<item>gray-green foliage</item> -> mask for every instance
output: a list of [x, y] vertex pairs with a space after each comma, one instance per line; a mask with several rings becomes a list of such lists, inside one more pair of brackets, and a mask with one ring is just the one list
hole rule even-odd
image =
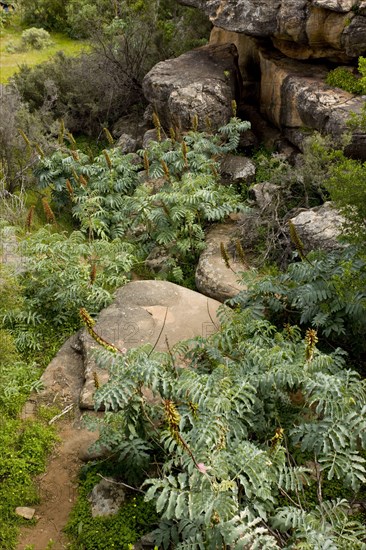
[[22, 32], [21, 39], [21, 48], [25, 50], [30, 49], [36, 49], [40, 50], [50, 46], [52, 42], [50, 35], [45, 29], [32, 27], [27, 29]]
[[243, 306], [253, 306], [258, 316], [268, 315], [278, 322], [297, 323], [305, 327], [312, 326], [333, 343], [344, 346], [357, 357], [364, 349], [364, 337], [366, 333], [366, 300], [365, 291], [366, 263], [363, 247], [349, 246], [332, 252], [310, 253], [306, 261], [290, 263], [287, 271], [276, 276], [270, 275], [258, 278], [254, 270], [245, 273], [244, 280], [249, 286], [248, 291], [242, 292], [233, 300]]
[[219, 181], [217, 157], [235, 149], [239, 142], [240, 133], [248, 129], [249, 123], [234, 118], [215, 135], [191, 131], [180, 141], [169, 139], [150, 143], [146, 150], [139, 151], [140, 159], [135, 155], [123, 155], [118, 147], [106, 150], [99, 157], [92, 159], [79, 151], [58, 151], [51, 156], [41, 159], [35, 173], [42, 189], [51, 188], [54, 200], [59, 206], [71, 204], [73, 214], [80, 224], [81, 231], [91, 237], [106, 239], [124, 238], [139, 244], [139, 257], [145, 256], [156, 247], [170, 258], [166, 266], [166, 275], [173, 275], [176, 280], [183, 280], [182, 265], [194, 261], [204, 245], [204, 229], [207, 223], [224, 219], [228, 214], [242, 208], [240, 196], [229, 186], [222, 186]]
[[[303, 341], [298, 328], [289, 326], [280, 333], [267, 321], [255, 321], [250, 310], [225, 311], [221, 312], [221, 330], [208, 339], [198, 338], [188, 344], [181, 343], [168, 354], [156, 354], [147, 349], [134, 350], [124, 355], [116, 355], [101, 349], [97, 356], [98, 365], [109, 369], [110, 381], [95, 392], [96, 409], [103, 404], [109, 412], [99, 425], [101, 436], [98, 444], [120, 456], [129, 473], [136, 464], [146, 471], [148, 461], [158, 452], [160, 459], [159, 474], [145, 481], [146, 499], [154, 501], [162, 519], [156, 534], [156, 542], [166, 548], [171, 544], [180, 549], [215, 549], [231, 544], [236, 548], [295, 548], [299, 543], [305, 548], [339, 548], [364, 547], [365, 527], [347, 517], [349, 502], [336, 503], [322, 499], [316, 506], [307, 502], [304, 490], [309, 483], [315, 483], [320, 491], [323, 482], [336, 478], [356, 493], [366, 480], [365, 460], [361, 452], [366, 446], [366, 386], [357, 373], [348, 369], [345, 354], [339, 349], [327, 354], [320, 352], [309, 340]], [[319, 475], [316, 482], [311, 481], [311, 464], [316, 465]], [[147, 400], [144, 388], [149, 388], [158, 400]]]
[[[68, 236], [60, 233], [52, 233], [49, 228], [44, 228], [33, 234], [23, 241], [21, 250], [24, 254], [27, 270], [31, 279], [27, 295], [28, 301], [33, 299], [36, 308], [42, 309], [45, 313], [49, 311], [55, 324], [61, 324], [63, 318], [83, 305], [92, 313], [98, 311], [112, 300], [112, 293], [114, 289], [124, 284], [131, 269], [134, 258], [132, 246], [117, 240], [108, 242], [104, 240], [88, 241], [81, 232], [75, 231]], [[27, 273], [24, 279], [24, 285], [27, 285]], [[95, 275], [91, 272], [95, 269]]]
[[88, 308], [91, 313], [96, 313], [112, 301], [113, 291], [127, 281], [134, 261], [133, 247], [120, 241], [109, 241], [101, 240], [89, 241], [81, 232], [75, 231], [69, 236], [62, 233], [54, 233], [48, 226], [26, 237], [21, 244], [20, 251], [23, 255], [26, 269], [20, 280], [23, 297], [22, 302], [6, 309], [3, 315], [3, 323], [14, 335], [15, 341], [19, 350], [40, 350], [42, 345], [40, 333], [47, 325], [60, 326], [78, 326], [78, 309], [83, 306]]

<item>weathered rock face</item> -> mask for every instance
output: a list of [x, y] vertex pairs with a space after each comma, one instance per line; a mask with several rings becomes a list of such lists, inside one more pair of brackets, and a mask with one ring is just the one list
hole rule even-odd
[[[303, 127], [332, 135], [336, 140], [348, 129], [347, 123], [352, 113], [360, 113], [365, 100], [337, 88], [331, 88], [325, 84], [327, 69], [321, 66], [305, 65], [271, 52], [265, 52], [260, 50], [261, 82], [260, 107], [265, 117], [275, 125], [284, 131], [289, 140], [301, 148], [301, 136], [297, 136], [297, 130]], [[352, 142], [348, 147], [348, 154], [365, 158], [366, 152], [364, 145], [366, 141], [366, 135], [359, 132], [354, 134]]]
[[345, 61], [357, 57], [366, 51], [366, 4], [357, 0], [210, 0], [178, 0], [183, 4], [197, 7], [206, 13], [214, 25], [223, 29], [259, 38], [271, 39], [274, 46], [286, 56], [297, 59], [326, 58], [336, 61]]
[[231, 102], [236, 96], [240, 82], [240, 74], [237, 62], [237, 52], [235, 46], [230, 44], [219, 45], [207, 46], [185, 53], [177, 58], [161, 62], [154, 66], [143, 80], [143, 90], [146, 98], [152, 104], [165, 128], [178, 127], [185, 129], [191, 129], [194, 115], [198, 116], [198, 129], [205, 129], [209, 117], [212, 127], [217, 128], [227, 122], [231, 115]]
[[304, 245], [306, 252], [319, 249], [330, 251], [342, 247], [338, 240], [342, 233], [342, 226], [344, 219], [335, 208], [333, 208], [331, 202], [326, 202], [324, 205], [300, 212], [297, 216], [291, 219]]
[[[149, 343], [156, 345], [156, 349], [160, 351], [167, 351], [166, 338], [171, 346], [180, 341], [197, 336], [206, 336], [216, 331], [217, 327], [216, 311], [220, 303], [196, 292], [166, 281], [160, 281], [148, 280], [131, 282], [117, 291], [115, 301], [100, 313], [95, 328], [97, 333], [121, 349], [126, 349]], [[104, 383], [108, 378], [108, 373], [98, 368], [94, 360], [93, 351], [97, 345], [93, 339], [84, 331], [81, 338], [83, 352], [85, 373], [85, 383], [80, 395], [80, 407], [94, 409], [93, 394], [95, 390], [94, 373], [97, 372], [99, 383]]]

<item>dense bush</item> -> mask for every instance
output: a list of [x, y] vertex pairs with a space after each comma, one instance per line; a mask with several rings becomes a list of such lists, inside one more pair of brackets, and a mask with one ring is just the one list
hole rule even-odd
[[[366, 535], [366, 528], [349, 516], [350, 503], [341, 496], [349, 491], [355, 499], [366, 478], [365, 460], [362, 451], [366, 446], [366, 387], [355, 372], [349, 370], [344, 353], [339, 348], [326, 355], [316, 348], [316, 330], [308, 330], [304, 341], [297, 327], [288, 325], [281, 333], [266, 321], [254, 321], [249, 309], [232, 311], [225, 309], [221, 313], [221, 330], [212, 337], [178, 345], [168, 354], [155, 354], [148, 348], [117, 355], [102, 349], [97, 358], [98, 365], [109, 369], [110, 381], [95, 392], [96, 409], [103, 403], [108, 412], [99, 424], [101, 436], [99, 444], [121, 460], [125, 471], [147, 470], [146, 460], [156, 461], [157, 453], [161, 464], [156, 474], [142, 485], [147, 489], [146, 499], [154, 502], [161, 519], [154, 541], [165, 548], [190, 549], [215, 549], [230, 545], [236, 548], [293, 548], [300, 544], [305, 548], [363, 548]], [[336, 500], [324, 499], [322, 489], [332, 479], [340, 480], [341, 488]], [[148, 387], [160, 400], [147, 401], [143, 389]], [[313, 488], [317, 496], [310, 502], [306, 495], [307, 484]]]
[[[141, 83], [145, 70], [142, 66], [126, 67], [124, 53], [120, 51], [121, 57], [118, 53], [114, 59], [110, 60], [99, 54], [83, 54], [75, 58], [68, 57], [59, 52], [52, 60], [31, 68], [23, 65], [13, 78], [13, 82], [24, 102], [28, 104], [33, 113], [47, 109], [54, 119], [63, 118], [68, 129], [73, 132], [98, 136], [102, 128], [107, 125], [111, 125], [123, 115], [131, 112], [132, 106], [144, 101], [142, 96]], [[141, 42], [145, 42], [145, 35], [141, 34]], [[135, 68], [138, 72], [134, 73]]]
[[204, 228], [207, 223], [224, 219], [228, 214], [241, 208], [241, 198], [232, 187], [220, 185], [216, 160], [217, 156], [236, 149], [239, 143], [240, 133], [248, 128], [249, 124], [234, 118], [214, 136], [193, 131], [184, 136], [181, 142], [174, 139], [167, 139], [150, 143], [147, 149], [140, 151], [141, 162], [133, 155], [123, 155], [118, 147], [105, 152], [93, 160], [78, 151], [58, 151], [51, 156], [40, 160], [36, 172], [41, 189], [51, 186], [54, 200], [61, 204], [73, 204], [72, 212], [79, 222], [82, 231], [90, 237], [109, 239], [122, 238], [130, 240], [139, 245], [139, 256], [145, 256], [156, 247], [160, 248], [160, 253], [168, 257], [165, 266], [165, 276], [173, 275], [175, 280], [182, 281], [184, 266], [192, 267], [204, 245]]
[[23, 241], [21, 250], [26, 266], [26, 273], [20, 278], [24, 300], [21, 304], [7, 308], [3, 318], [4, 326], [13, 334], [18, 350], [31, 355], [42, 351], [45, 355], [47, 348], [43, 337], [54, 338], [51, 328], [55, 327], [62, 337], [63, 333], [77, 330], [79, 325], [78, 309], [86, 304], [95, 313], [110, 303], [115, 289], [125, 283], [134, 261], [132, 247], [120, 241], [89, 241], [79, 231], [72, 232], [70, 236], [54, 232], [47, 227], [34, 233]]
[[364, 290], [366, 283], [366, 262], [365, 253], [362, 248], [349, 246], [330, 253], [313, 252], [308, 255], [304, 261], [291, 263], [285, 273], [258, 277], [258, 273], [254, 271], [245, 274], [244, 281], [250, 285], [249, 290], [241, 293], [234, 299], [235, 303], [254, 307], [258, 316], [268, 315], [280, 325], [296, 323], [303, 327], [313, 326], [322, 336], [323, 342], [327, 341], [333, 346], [340, 345], [349, 351], [354, 359], [361, 360], [364, 369], [366, 365], [362, 359], [366, 351], [365, 343], [366, 331], [366, 301]]
[[41, 27], [49, 31], [51, 30], [64, 31], [66, 28], [66, 8], [67, 2], [64, 0], [21, 0], [21, 13], [23, 22], [27, 26], [36, 26]]
[[49, 33], [45, 30], [41, 28], [36, 28], [32, 27], [27, 29], [22, 32], [21, 39], [21, 49], [43, 49], [51, 45], [52, 41]]
[[[29, 105], [32, 111], [47, 108], [55, 119], [64, 117], [66, 126], [73, 132], [98, 135], [104, 126], [111, 126], [123, 115], [130, 114], [133, 107], [142, 110], [145, 102], [141, 87], [142, 79], [155, 63], [199, 44], [203, 37], [208, 37], [210, 24], [199, 14], [193, 16], [191, 8], [184, 8], [169, 0], [162, 2], [125, 2], [115, 3], [103, 0], [96, 2], [85, 0], [81, 3], [71, 0], [63, 4], [59, 15], [64, 25], [68, 25], [72, 36], [90, 38], [92, 51], [77, 58], [66, 58], [60, 54], [52, 60], [33, 68], [23, 67], [13, 79], [22, 98]], [[57, 0], [25, 0], [26, 13], [38, 14], [35, 4], [43, 5], [52, 2], [57, 8]], [[41, 17], [37, 24], [49, 29]], [[47, 15], [51, 13], [47, 7]]]

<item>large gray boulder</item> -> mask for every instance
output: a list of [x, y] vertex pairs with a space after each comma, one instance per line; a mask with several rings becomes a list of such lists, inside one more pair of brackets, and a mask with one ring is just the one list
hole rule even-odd
[[[196, 292], [166, 281], [145, 280], [132, 282], [119, 289], [112, 304], [100, 312], [95, 328], [96, 332], [105, 339], [115, 345], [120, 349], [124, 348], [128, 349], [149, 343], [156, 346], [157, 351], [167, 351], [167, 340], [170, 347], [182, 340], [188, 339], [196, 336], [207, 336], [217, 330], [218, 324], [216, 313], [220, 303]], [[80, 407], [90, 409], [94, 409], [93, 395], [95, 388], [95, 373], [97, 373], [99, 383], [103, 384], [108, 378], [108, 373], [96, 366], [93, 352], [98, 345], [87, 332], [83, 331], [81, 339], [84, 360], [85, 382], [80, 395]]]
[[366, 51], [366, 4], [357, 0], [178, 0], [183, 4], [197, 7], [206, 13], [214, 25], [226, 30], [251, 36], [259, 39], [264, 38], [272, 40], [273, 45], [286, 56], [298, 59], [327, 58], [336, 61], [346, 61], [357, 57]]
[[184, 130], [191, 129], [193, 116], [198, 115], [198, 127], [201, 131], [207, 127], [207, 120], [209, 118], [213, 129], [220, 127], [228, 121], [231, 115], [231, 102], [235, 97], [240, 85], [237, 61], [237, 52], [235, 46], [231, 44], [205, 46], [188, 52], [174, 59], [170, 59], [159, 63], [153, 67], [143, 80], [143, 90], [146, 98], [153, 106], [160, 119], [162, 126], [168, 129], [172, 127], [180, 127]]
[[322, 250], [331, 251], [343, 247], [338, 240], [342, 233], [342, 228], [344, 219], [330, 202], [326, 202], [322, 206], [303, 211], [293, 218], [291, 220], [304, 245], [305, 251], [308, 252], [312, 250]]
[[[238, 226], [234, 223], [228, 223], [226, 224], [219, 224], [210, 229], [206, 236], [206, 248], [201, 254], [195, 276], [196, 285], [199, 291], [208, 296], [222, 302], [237, 295], [240, 291], [244, 290], [244, 286], [240, 284], [240, 273], [245, 267], [236, 253], [231, 254], [232, 244], [235, 239], [235, 234]], [[227, 253], [229, 260], [229, 268], [223, 257], [223, 249]]]

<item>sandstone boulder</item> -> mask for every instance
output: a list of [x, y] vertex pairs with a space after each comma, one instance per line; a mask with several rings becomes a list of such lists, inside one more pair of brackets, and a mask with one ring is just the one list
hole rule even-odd
[[135, 153], [138, 148], [138, 144], [137, 140], [133, 138], [133, 136], [129, 134], [125, 133], [121, 134], [116, 144], [117, 148], [118, 146], [124, 154], [131, 153]]
[[236, 96], [240, 82], [239, 72], [237, 62], [237, 52], [235, 46], [230, 44], [205, 46], [186, 53], [175, 59], [170, 59], [159, 63], [153, 67], [143, 80], [143, 90], [146, 98], [152, 104], [160, 119], [162, 125], [168, 129], [173, 126], [191, 130], [193, 117], [197, 114], [198, 120], [198, 127], [201, 131], [206, 128], [209, 117], [212, 127], [217, 129], [228, 121], [231, 115], [231, 102]]
[[[217, 330], [217, 324], [216, 311], [220, 303], [196, 292], [166, 281], [145, 280], [132, 282], [126, 285], [117, 291], [115, 300], [111, 305], [100, 312], [95, 328], [98, 334], [119, 348], [130, 348], [149, 343], [155, 345], [158, 351], [167, 351], [166, 338], [170, 347], [182, 340], [198, 336], [206, 336]], [[108, 373], [98, 368], [94, 360], [93, 351], [98, 345], [84, 330], [81, 337], [83, 351], [85, 374], [85, 383], [80, 396], [80, 407], [93, 409], [94, 378], [96, 372], [100, 383], [108, 379]]]
[[[337, 88], [331, 88], [325, 84], [327, 69], [321, 66], [305, 65], [270, 52], [260, 51], [261, 73], [261, 93], [260, 102], [262, 111], [266, 118], [278, 127], [285, 131], [285, 135], [297, 145], [301, 147], [301, 138], [298, 134], [299, 129], [305, 128], [329, 134], [337, 141], [341, 135], [348, 130], [348, 121], [352, 113], [360, 113], [364, 103], [364, 99]], [[355, 132], [347, 152], [351, 155], [366, 159], [366, 150], [364, 146], [366, 139], [366, 134], [361, 132]]]
[[[235, 233], [238, 225], [231, 223], [226, 224], [220, 224], [210, 229], [207, 234], [206, 239], [206, 247], [200, 257], [195, 276], [196, 284], [199, 291], [208, 296], [222, 302], [234, 296], [245, 288], [239, 282], [240, 278], [240, 274], [245, 268], [239, 258], [231, 254], [232, 242], [235, 238]], [[230, 267], [227, 267], [222, 252], [223, 247], [228, 255]]]
[[149, 143], [153, 142], [158, 140], [158, 137], [156, 129], [149, 129], [144, 133], [142, 145], [144, 149], [148, 147]]
[[[146, 119], [138, 114], [132, 112], [132, 114], [123, 116], [115, 122], [111, 130], [113, 136], [117, 141], [121, 140], [121, 144], [116, 145], [124, 145], [126, 138], [122, 136], [129, 136], [129, 140], [136, 140], [136, 148], [141, 148], [142, 144], [142, 139], [144, 134], [149, 127], [151, 127], [151, 121]], [[126, 152], [132, 152], [130, 150]]]
[[295, 227], [304, 245], [306, 252], [319, 249], [329, 251], [342, 247], [338, 240], [342, 233], [342, 226], [344, 219], [335, 208], [333, 208], [331, 202], [326, 202], [322, 206], [303, 211], [293, 218], [291, 220]]

